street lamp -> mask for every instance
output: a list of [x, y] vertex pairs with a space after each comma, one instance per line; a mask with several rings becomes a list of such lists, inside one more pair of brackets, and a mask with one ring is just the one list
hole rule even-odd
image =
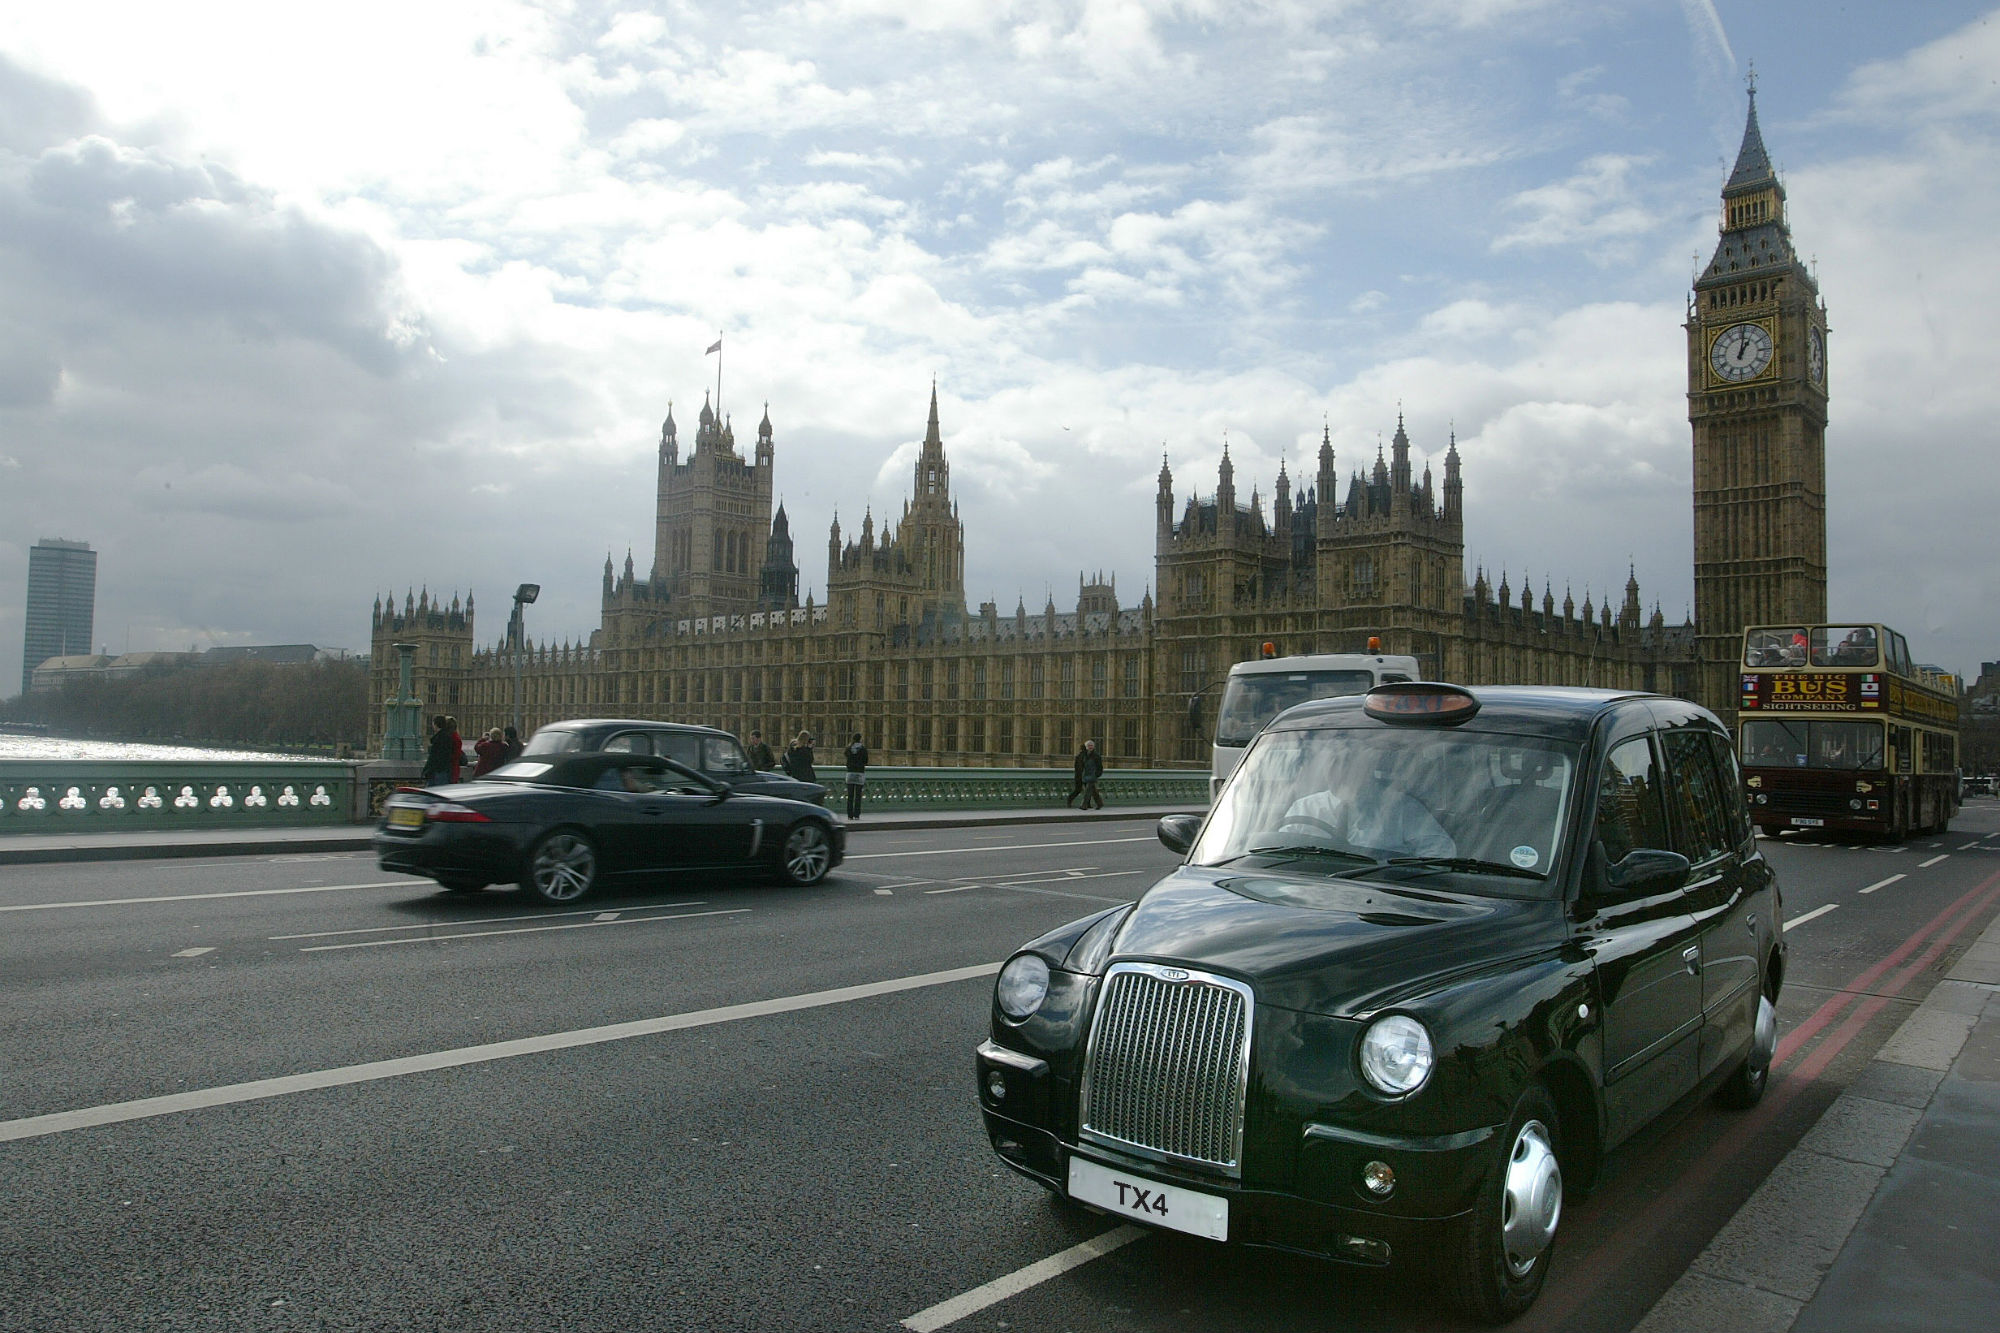
[[520, 704], [521, 682], [521, 655], [524, 638], [523, 606], [536, 602], [540, 589], [539, 584], [521, 583], [513, 596], [513, 605], [509, 628], [509, 637], [513, 662], [512, 722], [517, 737], [522, 731], [522, 721]]

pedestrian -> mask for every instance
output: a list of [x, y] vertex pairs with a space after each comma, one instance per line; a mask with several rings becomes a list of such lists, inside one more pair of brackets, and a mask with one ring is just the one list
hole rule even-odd
[[1072, 804], [1083, 791], [1083, 773], [1088, 747], [1088, 742], [1080, 747], [1073, 761], [1073, 776], [1072, 787], [1065, 800], [1066, 807]]
[[449, 780], [453, 783], [461, 782], [461, 768], [464, 759], [463, 740], [459, 732], [457, 718], [448, 715], [445, 720], [447, 729], [450, 733], [449, 748]]
[[868, 751], [861, 732], [855, 732], [844, 753], [846, 772], [845, 780], [846, 788], [847, 817], [858, 822], [866, 782], [865, 773], [868, 761]]
[[510, 725], [504, 729], [503, 740], [506, 750], [502, 763], [511, 763], [523, 753], [524, 747], [517, 730], [514, 726]]
[[784, 772], [795, 779], [804, 782], [817, 782], [812, 745], [813, 739], [811, 732], [802, 730], [785, 753], [782, 766]]
[[507, 747], [501, 730], [496, 727], [488, 730], [474, 745], [477, 761], [472, 775], [476, 778], [484, 775], [506, 762]]
[[1097, 750], [1096, 743], [1094, 739], [1086, 741], [1078, 757], [1077, 776], [1082, 798], [1080, 808], [1085, 809], [1102, 808], [1104, 804], [1099, 785], [1103, 770], [1103, 761]]
[[424, 786], [440, 785], [451, 780], [453, 736], [447, 716], [440, 714], [433, 717], [426, 758], [419, 782]]
[[761, 772], [770, 771], [776, 768], [776, 761], [772, 748], [763, 740], [761, 729], [754, 729], [749, 733], [748, 760], [753, 770]]

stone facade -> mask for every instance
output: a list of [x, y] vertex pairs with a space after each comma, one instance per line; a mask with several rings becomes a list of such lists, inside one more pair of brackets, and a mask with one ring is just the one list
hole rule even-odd
[[[583, 643], [527, 645], [519, 663], [524, 728], [582, 715], [664, 718], [762, 732], [775, 748], [804, 729], [829, 753], [859, 730], [878, 764], [1034, 767], [1063, 763], [1090, 737], [1116, 766], [1204, 766], [1217, 689], [1229, 667], [1271, 643], [1282, 654], [1380, 649], [1417, 657], [1427, 676], [1476, 684], [1518, 682], [1656, 690], [1730, 706], [1740, 626], [1783, 618], [1824, 619], [1824, 312], [1784, 228], [1783, 192], [1764, 153], [1752, 103], [1739, 164], [1725, 187], [1722, 243], [1690, 299], [1688, 326], [1696, 520], [1696, 621], [1673, 626], [1644, 609], [1634, 569], [1617, 604], [1575, 600], [1464, 569], [1464, 466], [1454, 437], [1446, 442], [1442, 479], [1412, 476], [1412, 444], [1402, 420], [1371, 466], [1342, 477], [1326, 430], [1310, 478], [1292, 479], [1281, 464], [1268, 515], [1258, 488], [1242, 503], [1226, 446], [1211, 496], [1178, 500], [1167, 461], [1158, 476], [1154, 595], [1122, 608], [1111, 577], [1080, 578], [1075, 610], [966, 607], [964, 539], [940, 428], [935, 384], [909, 499], [895, 528], [865, 512], [858, 537], [845, 541], [837, 516], [829, 528], [826, 602], [799, 604], [789, 516], [771, 506], [775, 443], [767, 407], [751, 461], [737, 454], [731, 428], [704, 404], [693, 453], [682, 462], [670, 411], [661, 435], [657, 544], [649, 577], [604, 565], [600, 628]], [[463, 735], [508, 722], [516, 661], [505, 645], [476, 647], [470, 598], [447, 605], [424, 596], [376, 607], [372, 634], [380, 698], [394, 693], [392, 643], [416, 643], [416, 690], [427, 711], [454, 713]], [[1763, 344], [1741, 330], [1749, 322], [1767, 333], [1776, 353], [1749, 371]]]

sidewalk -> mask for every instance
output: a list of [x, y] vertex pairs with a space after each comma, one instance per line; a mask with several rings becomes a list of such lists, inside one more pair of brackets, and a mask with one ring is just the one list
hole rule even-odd
[[1637, 1333], [1880, 1333], [1885, 1330], [1986, 1333], [2000, 1326], [2000, 1041], [2000, 921], [1994, 921], [1827, 1112], [1637, 1327]]
[[[0, 865], [39, 864], [256, 855], [307, 854], [372, 850], [373, 825], [326, 826], [248, 830], [165, 830], [0, 836]], [[1172, 813], [1206, 813], [1205, 805], [1163, 806], [1158, 808], [1118, 807], [1086, 812], [1070, 809], [1001, 809], [981, 811], [891, 812], [847, 824], [849, 839], [877, 832], [921, 830], [930, 828], [1109, 822], [1153, 820]]]

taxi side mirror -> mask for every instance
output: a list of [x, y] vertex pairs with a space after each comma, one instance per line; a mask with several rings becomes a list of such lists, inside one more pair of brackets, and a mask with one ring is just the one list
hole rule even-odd
[[1157, 827], [1157, 835], [1161, 843], [1176, 853], [1185, 856], [1199, 832], [1203, 822], [1203, 816], [1192, 814], [1177, 814], [1161, 817]]
[[1601, 890], [1597, 896], [1608, 901], [1627, 901], [1675, 891], [1685, 884], [1691, 871], [1691, 862], [1681, 854], [1661, 849], [1639, 848], [1632, 851], [1619, 861], [1605, 866], [1601, 880]]

